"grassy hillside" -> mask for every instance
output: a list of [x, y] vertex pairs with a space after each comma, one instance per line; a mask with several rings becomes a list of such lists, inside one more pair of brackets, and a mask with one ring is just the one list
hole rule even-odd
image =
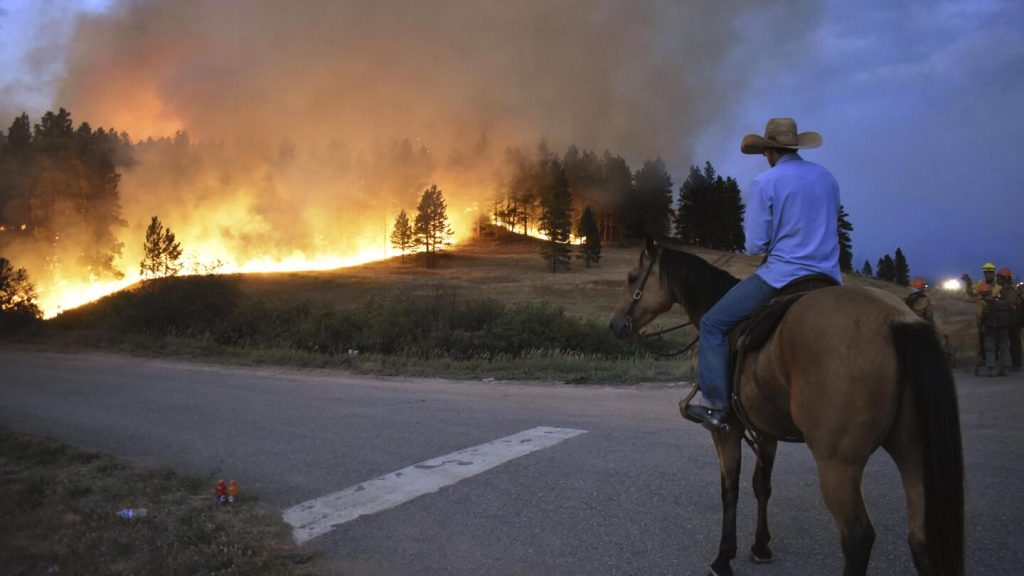
[[[612, 312], [625, 292], [625, 276], [637, 261], [641, 245], [603, 247], [601, 264], [588, 268], [575, 260], [570, 271], [551, 274], [538, 254], [537, 240], [508, 236], [500, 242], [481, 240], [457, 247], [439, 259], [437, 267], [427, 270], [412, 256], [333, 271], [243, 275], [227, 278], [179, 279], [157, 292], [137, 288], [65, 314], [50, 324], [64, 332], [79, 333], [78, 341], [98, 342], [138, 352], [224, 358], [234, 361], [346, 367], [378, 373], [467, 377], [529, 378], [608, 382], [685, 379], [693, 375], [692, 355], [667, 360], [651, 355], [639, 344], [613, 341], [606, 328]], [[936, 291], [932, 293], [939, 328], [964, 362], [974, 357], [973, 302], [965, 296]], [[761, 258], [694, 249], [694, 253], [742, 278], [753, 273]], [[909, 290], [884, 282], [848, 275], [846, 283], [876, 286], [902, 297]], [[662, 349], [678, 348], [693, 337], [689, 328], [663, 344]], [[663, 328], [686, 321], [679, 307], [658, 321]]]

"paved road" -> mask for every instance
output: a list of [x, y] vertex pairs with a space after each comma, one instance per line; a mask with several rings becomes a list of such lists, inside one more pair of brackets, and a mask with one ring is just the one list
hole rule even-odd
[[[716, 459], [707, 433], [679, 418], [675, 404], [684, 391], [677, 387], [605, 388], [358, 377], [336, 372], [223, 367], [109, 355], [42, 353], [0, 348], [0, 427], [50, 435], [83, 447], [107, 451], [137, 462], [232, 478], [273, 506], [283, 509], [423, 461], [540, 426], [563, 427], [588, 431], [390, 509], [354, 520], [313, 541], [339, 572], [363, 575], [617, 575], [699, 574], [716, 552], [720, 520]], [[962, 372], [958, 375], [965, 442], [968, 490], [968, 561], [971, 573], [1024, 574], [1024, 431], [1024, 376], [981, 379]], [[740, 558], [733, 565], [739, 575], [839, 574], [841, 558], [834, 526], [821, 502], [813, 462], [804, 446], [782, 445], [778, 459], [771, 510], [776, 562], [762, 567]], [[877, 533], [871, 568], [874, 574], [911, 574], [913, 570], [905, 540], [903, 495], [894, 465], [881, 451], [868, 466], [865, 491]], [[751, 454], [747, 452], [740, 506], [740, 546], [744, 551], [753, 541], [754, 501], [749, 484]]]

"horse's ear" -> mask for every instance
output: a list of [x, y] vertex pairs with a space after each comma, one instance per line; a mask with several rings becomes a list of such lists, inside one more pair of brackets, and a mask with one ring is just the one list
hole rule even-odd
[[653, 256], [656, 248], [655, 240], [652, 236], [648, 234], [645, 241], [645, 255], [649, 256]]

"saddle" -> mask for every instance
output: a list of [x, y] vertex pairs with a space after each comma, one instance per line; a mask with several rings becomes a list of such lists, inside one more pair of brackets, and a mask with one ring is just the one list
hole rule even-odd
[[[737, 324], [729, 334], [731, 349], [731, 372], [733, 376], [731, 401], [734, 412], [748, 432], [755, 438], [764, 435], [751, 422], [740, 400], [740, 380], [741, 370], [748, 354], [760, 350], [768, 341], [791, 306], [809, 292], [817, 289], [840, 285], [834, 278], [823, 274], [814, 274], [795, 279], [782, 287], [776, 295], [750, 316]], [[789, 442], [804, 442], [803, 436], [799, 435], [777, 438]]]

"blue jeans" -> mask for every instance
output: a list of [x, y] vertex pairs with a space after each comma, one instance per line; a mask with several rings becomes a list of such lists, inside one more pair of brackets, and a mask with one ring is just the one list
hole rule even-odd
[[727, 333], [740, 321], [751, 314], [776, 294], [778, 290], [767, 283], [758, 274], [753, 274], [737, 284], [728, 292], [702, 317], [700, 326], [699, 367], [699, 383], [702, 396], [701, 405], [710, 409], [719, 410], [728, 409], [732, 376], [729, 372], [730, 346]]

